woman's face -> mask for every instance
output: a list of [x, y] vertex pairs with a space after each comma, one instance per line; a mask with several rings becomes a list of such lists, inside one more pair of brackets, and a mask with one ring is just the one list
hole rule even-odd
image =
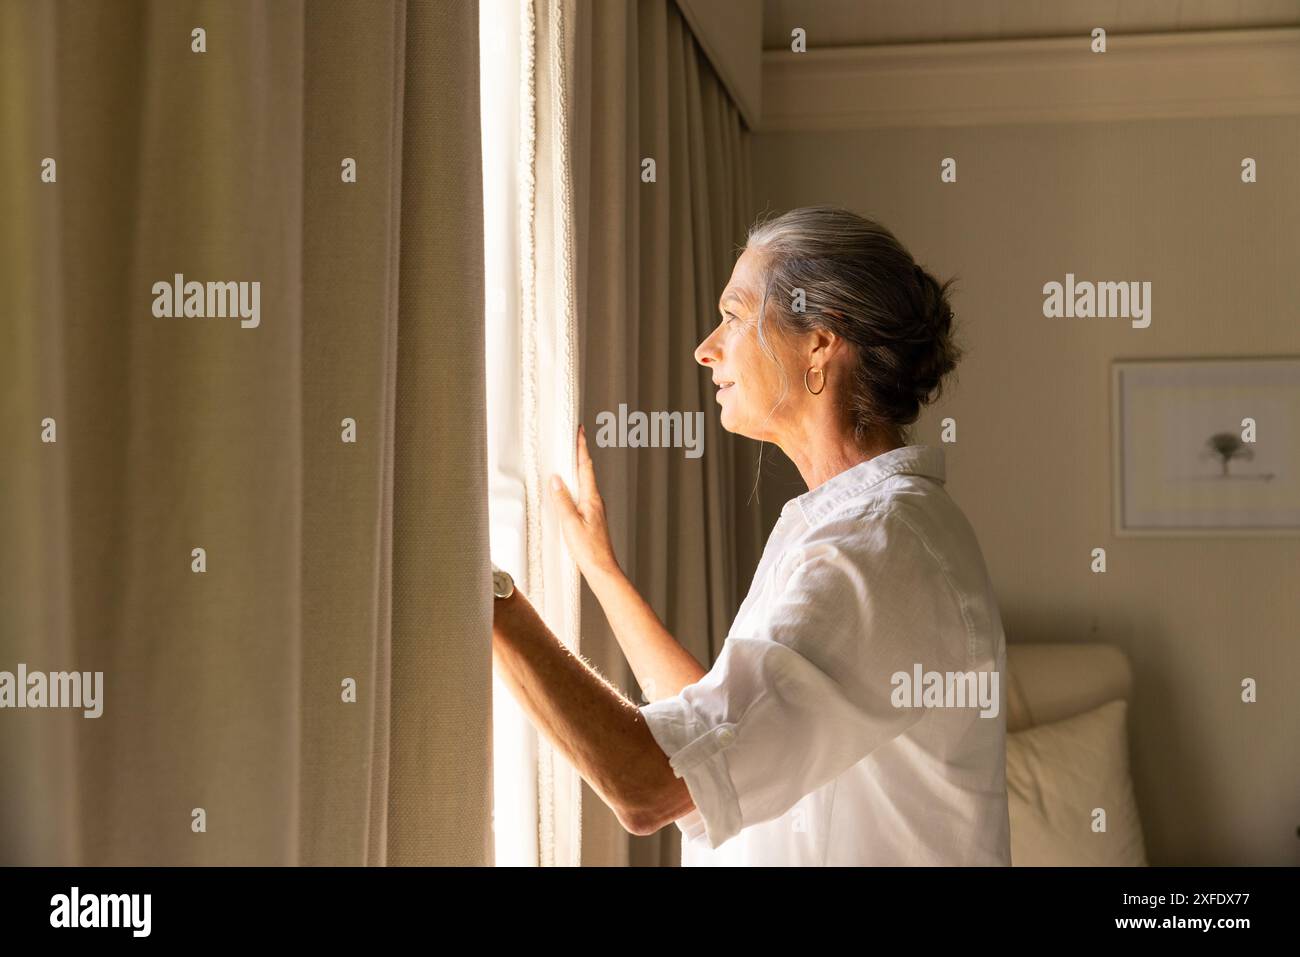
[[[757, 251], [746, 249], [737, 262], [730, 280], [719, 301], [722, 321], [695, 350], [695, 360], [711, 371], [721, 409], [721, 423], [726, 430], [759, 440], [778, 441], [781, 427], [793, 412], [790, 407], [797, 394], [790, 386], [798, 383], [798, 360], [772, 320], [764, 321], [764, 333], [769, 345], [779, 358], [777, 363], [763, 350], [758, 337], [758, 322], [763, 284], [762, 257]], [[786, 400], [774, 413], [784, 391]]]

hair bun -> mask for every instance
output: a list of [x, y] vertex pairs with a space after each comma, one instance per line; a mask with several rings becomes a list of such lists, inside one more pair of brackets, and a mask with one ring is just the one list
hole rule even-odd
[[953, 279], [942, 284], [917, 263], [913, 268], [921, 291], [919, 318], [928, 335], [928, 340], [921, 347], [915, 370], [915, 396], [923, 406], [941, 394], [943, 380], [956, 366], [963, 353], [953, 339], [953, 326], [954, 314], [947, 294]]

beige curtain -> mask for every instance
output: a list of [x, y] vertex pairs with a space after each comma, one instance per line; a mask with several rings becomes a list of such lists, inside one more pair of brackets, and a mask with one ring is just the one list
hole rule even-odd
[[[490, 613], [485, 485], [482, 224], [478, 104], [477, 4], [472, 0], [431, 3], [262, 2], [32, 3], [0, 4], [0, 397], [0, 669], [103, 671], [103, 717], [36, 709], [0, 713], [0, 864], [490, 864]], [[155, 318], [152, 285], [178, 274], [196, 282], [260, 281], [260, 324], [254, 329], [228, 318]], [[55, 182], [41, 181], [44, 158], [57, 161]], [[42, 442], [44, 419], [56, 422], [56, 442]], [[194, 548], [206, 550], [206, 572], [194, 572]], [[193, 52], [195, 28], [205, 30], [206, 52]], [[356, 160], [356, 183], [342, 180], [346, 160]], [[204, 811], [206, 832], [193, 831], [195, 808]]]
[[[716, 658], [762, 548], [758, 504], [750, 499], [758, 446], [721, 430], [709, 376], [693, 361], [693, 350], [718, 321], [717, 304], [754, 213], [751, 202], [749, 136], [738, 113], [672, 0], [553, 0], [571, 26], [571, 156], [574, 191], [574, 269], [580, 350], [581, 409], [620, 562], [668, 627], [707, 667]], [[704, 454], [692, 460], [680, 449], [596, 448], [596, 414], [616, 410], [621, 402], [636, 411], [704, 411]], [[598, 865], [676, 865], [679, 861], [681, 832], [673, 825], [648, 838], [630, 838], [597, 796], [584, 786], [582, 863]], [[581, 648], [590, 661], [637, 700], [643, 699], [598, 606], [583, 588]], [[656, 182], [641, 182], [642, 159], [655, 159]]]

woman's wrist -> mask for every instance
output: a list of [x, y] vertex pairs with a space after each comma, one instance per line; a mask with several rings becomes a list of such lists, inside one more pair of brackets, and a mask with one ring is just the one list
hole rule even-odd
[[583, 570], [583, 574], [593, 592], [598, 595], [609, 586], [623, 581], [626, 577], [616, 559], [612, 555], [607, 561], [591, 566]]

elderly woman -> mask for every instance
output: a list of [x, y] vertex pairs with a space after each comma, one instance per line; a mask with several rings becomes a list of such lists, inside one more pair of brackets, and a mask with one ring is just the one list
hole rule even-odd
[[719, 302], [721, 321], [696, 350], [695, 359], [712, 373], [724, 429], [781, 447], [810, 489], [785, 504], [719, 656], [708, 671], [672, 637], [621, 571], [613, 553], [584, 435], [578, 437], [579, 485], [576, 503], [557, 477], [550, 486], [572, 556], [603, 609], [650, 704], [637, 707], [558, 641], [518, 591], [495, 601], [494, 664], [527, 713], [634, 835], [648, 835], [673, 822], [681, 829], [683, 865], [1005, 865], [1011, 863], [1004, 762], [1005, 717], [998, 679], [1006, 655], [1000, 617], [975, 534], [945, 489], [944, 452], [937, 446], [907, 444], [907, 430], [959, 359], [946, 292], [883, 226], [841, 209], [814, 207], [794, 210], [753, 229]]

